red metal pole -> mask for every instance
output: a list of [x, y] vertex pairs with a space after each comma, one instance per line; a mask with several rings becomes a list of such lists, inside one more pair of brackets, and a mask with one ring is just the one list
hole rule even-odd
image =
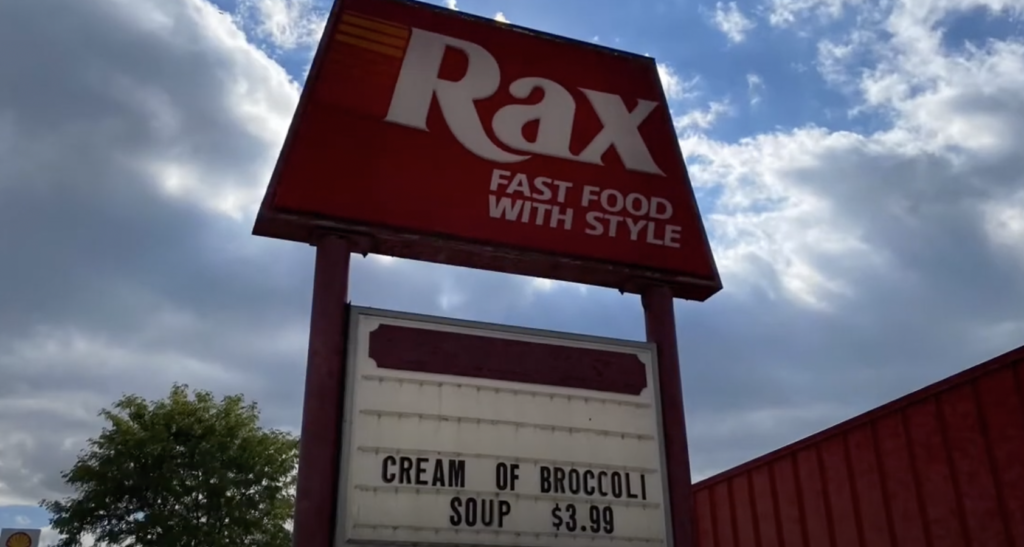
[[292, 541], [293, 547], [330, 547], [333, 542], [341, 426], [341, 402], [344, 392], [346, 313], [351, 247], [347, 240], [334, 236], [327, 236], [317, 242], [310, 328], [301, 431]]
[[696, 543], [692, 525], [693, 509], [691, 472], [686, 430], [674, 311], [674, 299], [670, 289], [664, 286], [654, 286], [643, 291], [641, 299], [644, 310], [647, 341], [657, 344], [658, 374], [660, 390], [666, 456], [674, 547], [694, 547]]

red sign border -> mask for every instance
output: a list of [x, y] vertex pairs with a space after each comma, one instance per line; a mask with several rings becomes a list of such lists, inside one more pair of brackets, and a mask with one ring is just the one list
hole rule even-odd
[[[703, 222], [698, 223], [704, 248], [712, 270], [712, 276], [698, 277], [657, 269], [585, 258], [567, 256], [440, 235], [407, 231], [313, 215], [303, 215], [277, 210], [272, 206], [284, 161], [292, 147], [297, 123], [303, 118], [312, 88], [319, 76], [330, 33], [343, 9], [346, 0], [335, 0], [309, 71], [252, 230], [253, 235], [313, 244], [324, 234], [344, 235], [354, 242], [354, 250], [363, 254], [372, 253], [443, 264], [613, 288], [625, 293], [641, 293], [648, 287], [656, 285], [669, 286], [674, 297], [703, 302], [722, 289], [722, 283]], [[644, 62], [655, 63], [653, 58], [595, 44], [496, 21], [492, 19], [413, 0], [379, 0], [406, 4], [500, 28], [512, 28], [554, 41], [640, 59]], [[681, 150], [676, 147], [694, 212], [700, 218], [700, 212]], [[658, 82], [662, 102], [668, 105], [663, 86]], [[669, 109], [659, 109], [659, 115], [671, 117]]]

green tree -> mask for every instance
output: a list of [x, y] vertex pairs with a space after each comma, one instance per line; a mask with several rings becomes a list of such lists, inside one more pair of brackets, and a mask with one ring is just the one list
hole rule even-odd
[[286, 547], [291, 543], [288, 525], [294, 505], [294, 484], [298, 447], [297, 438], [285, 432], [260, 428], [257, 404], [247, 403], [241, 395], [228, 396], [217, 401], [209, 391], [190, 391], [187, 385], [175, 384], [166, 398], [150, 401], [128, 394], [100, 413], [107, 423], [97, 438], [90, 439], [71, 469], [60, 475], [74, 494], [60, 501], [44, 500], [40, 504], [52, 514], [51, 526], [62, 535], [58, 547], [81, 546], [84, 535], [92, 535], [98, 544], [163, 547]]

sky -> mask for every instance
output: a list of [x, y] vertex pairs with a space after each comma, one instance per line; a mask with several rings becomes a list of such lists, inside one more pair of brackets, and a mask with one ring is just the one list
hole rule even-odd
[[[557, 0], [447, 0], [450, 8], [648, 55], [657, 60], [725, 289], [705, 303], [676, 301], [676, 312], [693, 472], [699, 480], [1024, 344], [1024, 73], [1023, 0]], [[95, 414], [125, 392], [159, 398], [177, 381], [220, 394], [242, 393], [261, 405], [265, 425], [298, 431], [314, 256], [312, 247], [250, 236], [253, 218], [294, 110], [329, 4], [308, 0], [81, 0], [7, 0], [0, 2], [0, 427], [0, 526], [46, 526], [38, 500], [67, 495], [58, 475], [103, 424]], [[643, 339], [640, 299], [604, 289], [371, 256], [354, 259], [350, 294], [354, 304], [630, 339]]]

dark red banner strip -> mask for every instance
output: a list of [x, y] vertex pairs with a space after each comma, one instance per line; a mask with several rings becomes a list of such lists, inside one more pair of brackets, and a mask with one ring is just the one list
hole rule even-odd
[[380, 368], [517, 382], [597, 391], [638, 396], [647, 386], [645, 367], [636, 355], [585, 348], [570, 347], [485, 336], [384, 324], [370, 334], [369, 355]]

